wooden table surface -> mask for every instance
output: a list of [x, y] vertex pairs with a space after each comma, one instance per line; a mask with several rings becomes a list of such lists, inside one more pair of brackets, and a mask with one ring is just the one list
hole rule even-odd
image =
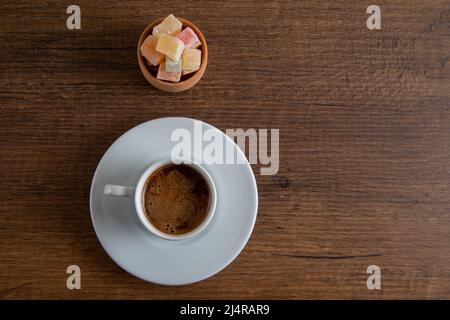
[[[359, 1], [169, 1], [131, 1], [76, 1], [81, 9], [81, 30], [66, 29], [66, 1], [44, 1], [35, 4], [25, 1], [1, 1], [0, 6], [0, 299], [98, 298], [177, 299], [283, 298], [292, 299], [354, 298], [373, 299], [412, 298], [450, 298], [450, 5], [448, 1], [381, 1], [366, 3]], [[223, 271], [205, 281], [181, 287], [168, 287], [147, 283], [128, 274], [112, 261], [100, 245], [91, 224], [88, 195], [95, 168], [106, 149], [123, 132], [147, 120], [169, 116], [185, 116], [203, 120], [223, 130], [230, 128], [280, 129], [280, 167], [277, 175], [261, 176], [259, 164], [253, 166], [259, 190], [259, 211], [253, 234], [239, 257]], [[150, 21], [171, 13], [191, 19], [201, 28], [208, 42], [210, 59], [204, 78], [191, 90], [177, 94], [164, 93], [150, 87], [139, 71], [135, 55], [138, 36]], [[382, 30], [368, 30], [366, 10], [369, 3], [381, 6]], [[66, 266], [74, 264], [81, 266], [81, 290], [66, 289]], [[373, 263], [381, 268], [381, 290], [368, 290], [366, 268]]]

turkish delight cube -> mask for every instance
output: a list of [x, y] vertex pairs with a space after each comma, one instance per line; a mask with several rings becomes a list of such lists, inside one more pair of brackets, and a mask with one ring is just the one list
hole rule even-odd
[[197, 49], [195, 49], [185, 48], [182, 54], [182, 68], [185, 72], [198, 70], [200, 66], [201, 62], [201, 51]]
[[155, 38], [159, 38], [162, 34], [165, 34], [175, 36], [181, 31], [182, 27], [182, 23], [172, 14], [171, 14], [165, 18], [161, 23], [153, 28], [152, 34]]
[[169, 72], [166, 70], [165, 63], [161, 63], [159, 66], [158, 72], [157, 75], [157, 79], [163, 80], [171, 82], [179, 82], [181, 78], [181, 70], [177, 72]]
[[144, 41], [140, 48], [140, 52], [151, 65], [156, 66], [160, 64], [164, 59], [164, 55], [156, 51], [157, 39], [150, 35]]
[[166, 56], [165, 65], [166, 63], [165, 67], [166, 71], [171, 72], [178, 72], [182, 71], [182, 59], [180, 59], [177, 61], [171, 59], [167, 57]]
[[182, 40], [185, 45], [186, 48], [198, 48], [201, 44], [201, 43], [198, 37], [194, 31], [189, 27], [187, 27], [180, 32], [178, 36], [179, 39]]
[[184, 48], [184, 44], [180, 39], [164, 34], [162, 34], [159, 38], [157, 43], [156, 50], [157, 51], [165, 55], [171, 59], [176, 61], [179, 60], [182, 54]]

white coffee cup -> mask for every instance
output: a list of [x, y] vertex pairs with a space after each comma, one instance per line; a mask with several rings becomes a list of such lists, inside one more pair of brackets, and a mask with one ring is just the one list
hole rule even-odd
[[[139, 219], [145, 228], [152, 233], [164, 239], [173, 240], [181, 240], [193, 237], [203, 231], [212, 219], [216, 208], [217, 198], [216, 188], [212, 178], [204, 167], [195, 162], [184, 159], [175, 159], [168, 158], [154, 163], [143, 172], [135, 186], [109, 185], [105, 185], [104, 191], [104, 195], [121, 196], [129, 197], [134, 196], [134, 205]], [[189, 166], [194, 169], [205, 179], [209, 189], [209, 205], [207, 214], [203, 221], [195, 229], [183, 234], [168, 234], [161, 231], [152, 224], [145, 215], [143, 196], [145, 191], [144, 189], [148, 178], [157, 170], [171, 163], [178, 164], [182, 163]]]

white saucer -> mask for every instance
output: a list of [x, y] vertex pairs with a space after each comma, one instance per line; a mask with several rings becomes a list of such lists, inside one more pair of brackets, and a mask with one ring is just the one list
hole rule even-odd
[[135, 212], [132, 198], [104, 196], [103, 191], [105, 184], [114, 184], [134, 186], [142, 172], [150, 165], [162, 157], [170, 155], [173, 146], [177, 144], [170, 139], [172, 131], [179, 128], [186, 128], [193, 136], [194, 120], [187, 118], [161, 118], [144, 123], [128, 131], [115, 141], [103, 156], [96, 170], [92, 183], [90, 197], [91, 218], [98, 238], [105, 250], [117, 264], [130, 273], [137, 277], [150, 282], [168, 285], [181, 285], [195, 282], [208, 278], [223, 269], [235, 259], [248, 241], [256, 219], [258, 202], [257, 186], [252, 170], [243, 153], [235, 143], [223, 133], [209, 124], [203, 123], [203, 130], [212, 129], [219, 131], [225, 138], [225, 144], [232, 144], [237, 155], [245, 164], [202, 164], [209, 173], [216, 184], [218, 198], [216, 211], [212, 220], [205, 230], [195, 238], [177, 241], [164, 240], [152, 234], [143, 227]]

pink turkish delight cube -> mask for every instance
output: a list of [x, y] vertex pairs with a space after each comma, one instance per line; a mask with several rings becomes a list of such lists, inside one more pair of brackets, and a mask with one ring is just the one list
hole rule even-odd
[[185, 28], [185, 30], [184, 28], [178, 36], [179, 39], [182, 40], [185, 45], [186, 48], [198, 48], [201, 44], [201, 43], [198, 37], [194, 31], [189, 27]]

